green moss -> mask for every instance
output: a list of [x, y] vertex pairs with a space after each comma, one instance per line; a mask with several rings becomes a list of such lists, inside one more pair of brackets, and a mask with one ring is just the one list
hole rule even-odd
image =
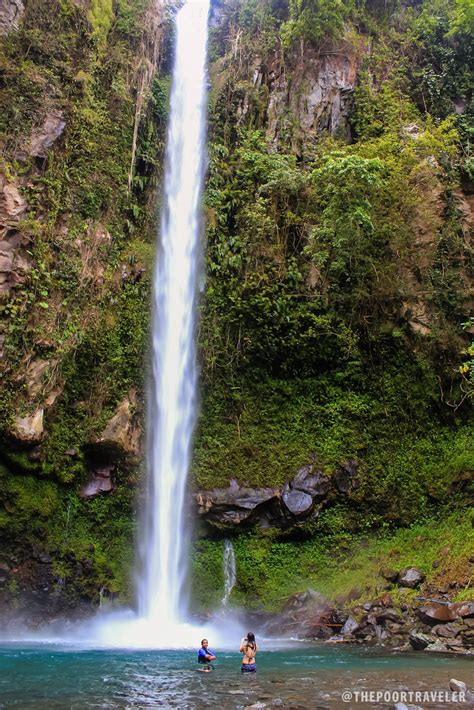
[[[267, 533], [259, 532], [243, 534], [233, 540], [237, 571], [237, 584], [231, 600], [236, 604], [251, 603], [253, 607], [274, 610], [279, 609], [289, 595], [311, 587], [333, 601], [355, 589], [359, 591], [361, 601], [373, 598], [380, 593], [380, 586], [386, 583], [380, 572], [387, 567], [399, 569], [415, 566], [425, 573], [427, 583], [440, 585], [455, 579], [461, 586], [458, 599], [472, 597], [472, 573], [468, 570], [474, 536], [472, 511], [454, 513], [440, 512], [436, 517], [400, 530], [386, 530], [376, 535], [354, 536], [342, 535], [336, 523], [334, 531], [301, 541], [294, 540], [282, 541]], [[222, 560], [222, 543], [198, 542], [194, 549], [194, 596], [202, 609], [206, 607], [204, 595], [199, 593], [199, 589], [215, 590], [215, 598], [221, 593], [220, 580], [216, 575]], [[390, 593], [399, 602], [415, 597], [418, 592], [394, 587]], [[440, 562], [433, 568], [434, 561]]]
[[97, 44], [103, 48], [106, 42], [107, 36], [109, 30], [114, 16], [113, 7], [113, 0], [92, 0], [88, 13], [88, 18], [92, 25], [94, 34], [97, 39]]

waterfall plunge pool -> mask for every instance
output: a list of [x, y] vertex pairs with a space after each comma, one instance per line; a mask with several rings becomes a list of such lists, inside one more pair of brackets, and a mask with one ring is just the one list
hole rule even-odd
[[[365, 707], [342, 701], [342, 692], [350, 690], [419, 691], [448, 690], [450, 677], [469, 682], [473, 673], [472, 659], [411, 654], [384, 653], [381, 649], [352, 647], [341, 645], [295, 643], [284, 647], [264, 643], [258, 655], [258, 674], [253, 677], [240, 675], [240, 654], [236, 651], [219, 651], [215, 670], [211, 673], [198, 673], [195, 652], [188, 650], [94, 650], [56, 644], [36, 644], [12, 643], [0, 645], [0, 709], [14, 708], [42, 710], [96, 708], [175, 708], [190, 709], [208, 705], [220, 710], [238, 710], [259, 702], [264, 707], [301, 708]], [[366, 708], [392, 708], [393, 703], [365, 703]], [[422, 703], [423, 708], [440, 708], [448, 706], [434, 703]]]

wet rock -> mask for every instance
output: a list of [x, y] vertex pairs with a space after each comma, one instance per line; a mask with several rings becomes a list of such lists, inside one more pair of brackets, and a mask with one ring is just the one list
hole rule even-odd
[[99, 467], [92, 471], [90, 479], [81, 488], [79, 494], [81, 498], [87, 498], [94, 497], [101, 493], [109, 493], [113, 490], [114, 486], [113, 487], [112, 473], [114, 469], [113, 465]]
[[311, 589], [294, 594], [288, 598], [282, 610], [265, 623], [265, 633], [273, 635], [277, 633], [309, 638], [328, 638], [331, 634], [331, 629], [326, 625], [335, 622], [329, 602], [324, 596]]
[[418, 586], [425, 578], [425, 574], [419, 570], [415, 568], [409, 568], [409, 569], [402, 571], [399, 576], [398, 583], [401, 586], [409, 588], [414, 588]]
[[465, 618], [474, 618], [474, 602], [470, 601], [466, 602], [456, 602], [449, 605], [450, 610], [452, 610], [456, 615], [456, 617]]
[[438, 622], [450, 622], [462, 618], [470, 618], [474, 617], [474, 602], [456, 602], [449, 604], [438, 604], [430, 606], [426, 605], [421, 607], [417, 610], [418, 617], [425, 623], [434, 624]]
[[314, 465], [309, 465], [301, 468], [297, 473], [290, 483], [290, 488], [302, 491], [308, 494], [314, 499], [321, 499], [325, 497], [331, 488], [331, 484], [329, 478], [323, 474], [323, 472], [315, 469]]
[[19, 28], [19, 24], [24, 11], [25, 6], [23, 0], [0, 0], [0, 35], [4, 35]]
[[474, 648], [474, 629], [469, 629], [469, 630], [461, 632], [461, 636], [463, 643], [464, 646], [469, 649]]
[[[312, 144], [323, 131], [349, 139], [350, 131], [348, 118], [352, 101], [352, 93], [355, 85], [359, 60], [358, 52], [348, 48], [346, 52], [329, 52], [321, 54], [306, 46], [304, 63], [296, 51], [282, 63], [278, 50], [267, 66], [256, 69], [263, 77], [267, 77], [266, 83], [269, 91], [269, 100], [267, 116], [267, 140], [275, 145], [283, 134], [290, 136], [292, 150], [299, 154], [303, 143]], [[290, 121], [290, 116], [298, 119]]]

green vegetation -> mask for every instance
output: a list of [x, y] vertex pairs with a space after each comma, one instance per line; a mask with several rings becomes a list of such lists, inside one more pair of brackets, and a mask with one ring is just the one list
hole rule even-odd
[[[474, 534], [471, 515], [465, 512], [448, 513], [424, 520], [403, 529], [393, 530], [388, 527], [376, 535], [352, 536], [344, 530], [344, 516], [335, 511], [329, 511], [321, 516], [319, 534], [304, 540], [281, 540], [271, 534], [255, 533], [242, 534], [233, 539], [237, 572], [237, 583], [231, 595], [230, 603], [236, 606], [244, 604], [271, 611], [278, 610], [290, 594], [312, 588], [331, 599], [347, 597], [351, 591], [362, 602], [381, 594], [386, 581], [381, 574], [381, 570], [389, 568], [398, 570], [414, 566], [424, 572], [428, 583], [441, 586], [455, 579], [459, 585], [456, 599], [472, 598], [472, 568], [468, 561], [472, 553]], [[194, 582], [193, 595], [197, 608], [208, 608], [216, 604], [223, 594], [223, 542], [200, 540], [195, 543], [193, 560]], [[396, 602], [410, 602], [418, 591], [394, 587], [389, 592]], [[213, 579], [214, 598], [209, 599], [209, 579]]]
[[[408, 6], [396, 0], [349, 2], [333, 0], [223, 0], [211, 32], [210, 164], [205, 200], [207, 222], [206, 289], [202, 300], [199, 342], [202, 365], [203, 405], [196, 441], [192, 483], [205, 488], [228, 484], [231, 477], [251, 486], [282, 484], [313, 457], [328, 475], [349, 458], [359, 462], [359, 485], [348, 499], [336, 501], [292, 538], [280, 533], [246, 532], [235, 538], [239, 583], [233, 597], [275, 609], [285, 595], [309, 585], [333, 598], [355, 586], [366, 596], [375, 593], [379, 566], [417, 564], [435, 579], [431, 563], [449, 543], [451, 560], [435, 574], [454, 575], [470, 590], [461, 568], [473, 535], [468, 516], [458, 512], [469, 500], [473, 453], [470, 405], [473, 371], [467, 296], [472, 288], [472, 249], [467, 238], [466, 197], [472, 189], [472, 3], [467, 0], [425, 0]], [[103, 429], [118, 404], [132, 387], [142, 399], [157, 196], [163, 157], [173, 33], [165, 16], [161, 68], [140, 97], [136, 95], [156, 42], [147, 0], [94, 0], [85, 7], [70, 0], [30, 0], [18, 32], [8, 34], [0, 49], [0, 114], [1, 174], [19, 189], [29, 209], [13, 230], [21, 233], [29, 269], [0, 304], [3, 346], [1, 424], [7, 432], [15, 416], [31, 413], [53, 391], [57, 399], [45, 410], [45, 435], [39, 450], [16, 450], [6, 436], [0, 474], [0, 525], [10, 550], [37, 542], [52, 554], [56, 579], [72, 578], [76, 564], [92, 565], [94, 573], [68, 586], [96, 600], [100, 586], [128, 598], [137, 461], [118, 461], [113, 495], [82, 501], [77, 491], [88, 475], [90, 443]], [[353, 63], [356, 90], [341, 93], [347, 124], [331, 131], [330, 107], [317, 129], [309, 121], [305, 64], [332, 73], [336, 61]], [[219, 602], [222, 577], [222, 541], [201, 537], [193, 550], [195, 594], [199, 608]], [[61, 116], [66, 126], [45, 157], [29, 155], [30, 139], [50, 113]], [[26, 369], [40, 359], [49, 363], [43, 381], [32, 392]], [[214, 599], [200, 597], [209, 577], [217, 581]]]
[[[141, 114], [136, 115], [137, 73], [147, 60], [143, 54], [158, 40], [146, 15], [147, 0], [94, 1], [86, 8], [68, 0], [36, 0], [27, 6], [18, 32], [7, 35], [0, 50], [1, 83], [0, 142], [2, 146], [1, 174], [18, 187], [29, 208], [18, 227], [30, 265], [25, 275], [1, 301], [3, 343], [1, 429], [9, 429], [14, 416], [29, 414], [51, 393], [55, 403], [46, 407], [44, 422], [45, 435], [38, 449], [17, 450], [8, 436], [2, 443], [2, 469], [0, 503], [2, 535], [7, 550], [18, 549], [20, 559], [36, 543], [52, 555], [56, 577], [70, 577], [70, 591], [97, 600], [101, 586], [126, 598], [129, 589], [136, 465], [131, 461], [118, 461], [114, 472], [115, 494], [84, 502], [78, 495], [79, 488], [90, 475], [91, 455], [86, 445], [104, 429], [116, 406], [131, 388], [142, 392], [145, 339], [148, 328], [148, 303], [154, 248], [154, 210], [148, 207], [149, 194], [159, 178], [165, 121], [166, 77], [162, 76], [145, 94]], [[66, 125], [45, 158], [29, 156], [30, 133], [41, 129], [47, 115], [60, 116]], [[25, 371], [29, 362], [47, 361], [47, 368], [33, 394], [29, 389]], [[129, 190], [134, 121], [139, 120], [132, 184]], [[88, 560], [91, 572], [76, 579], [76, 565]]]

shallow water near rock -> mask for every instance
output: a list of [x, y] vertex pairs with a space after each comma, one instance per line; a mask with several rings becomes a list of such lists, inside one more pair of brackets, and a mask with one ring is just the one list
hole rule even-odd
[[[449, 690], [449, 678], [454, 677], [471, 684], [474, 676], [473, 659], [407, 654], [384, 653], [379, 650], [320, 644], [296, 644], [290, 648], [264, 649], [258, 654], [258, 675], [242, 677], [240, 673], [240, 654], [233, 652], [219, 653], [214, 672], [199, 673], [194, 652], [179, 650], [94, 650], [54, 644], [47, 645], [11, 643], [0, 647], [0, 708], [40, 709], [69, 708], [74, 710], [82, 708], [196, 708], [206, 704], [224, 710], [238, 710], [257, 703], [267, 707], [298, 708], [347, 708], [364, 706], [342, 700], [342, 691], [367, 690]], [[390, 704], [365, 703], [365, 707], [387, 708]], [[423, 707], [442, 708], [447, 704], [423, 703]]]

